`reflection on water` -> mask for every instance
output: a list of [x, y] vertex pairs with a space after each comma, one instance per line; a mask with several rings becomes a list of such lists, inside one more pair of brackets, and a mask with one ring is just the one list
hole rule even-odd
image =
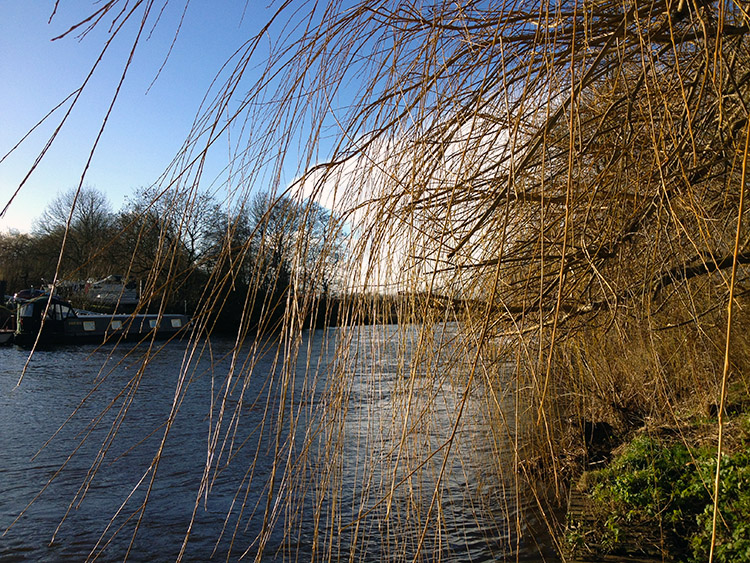
[[418, 555], [431, 562], [440, 556], [445, 561], [554, 560], [548, 539], [541, 538], [541, 546], [535, 543], [532, 536], [542, 536], [545, 528], [533, 519], [533, 504], [515, 470], [517, 438], [524, 430], [517, 427], [515, 395], [510, 379], [487, 386], [487, 365], [478, 361], [472, 378], [474, 351], [451, 327], [437, 326], [431, 332], [423, 328], [374, 327], [357, 329], [343, 347], [348, 350], [346, 367], [354, 376], [340, 378], [346, 388], [341, 394], [348, 399], [347, 415], [338, 426], [333, 423], [324, 443], [337, 444], [340, 455], [331, 457], [339, 461], [340, 498], [328, 499], [341, 505], [331, 526], [334, 534], [343, 527], [348, 535], [337, 542], [355, 553], [378, 554], [373, 560], [412, 560]]
[[171, 342], [143, 368], [139, 349], [78, 347], [36, 352], [20, 386], [16, 385], [27, 355], [15, 347], [0, 349], [0, 532], [19, 519], [0, 539], [0, 560], [79, 561], [90, 555], [105, 561], [177, 560], [189, 529], [182, 559], [188, 561], [236, 559], [245, 552], [252, 558], [263, 544], [262, 559], [404, 560], [449, 561], [540, 560], [550, 543], [533, 543], [542, 528], [534, 520], [514, 468], [516, 425], [514, 394], [501, 386], [488, 386], [479, 368], [471, 380], [472, 351], [444, 327], [424, 333], [414, 328], [377, 327], [306, 334], [300, 345], [297, 368], [285, 370], [273, 342], [258, 352], [249, 345], [233, 357], [231, 341], [215, 340], [198, 355], [186, 356], [187, 345]]

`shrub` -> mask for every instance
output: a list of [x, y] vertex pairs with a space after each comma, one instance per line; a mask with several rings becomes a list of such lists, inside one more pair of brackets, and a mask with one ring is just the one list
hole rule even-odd
[[[606, 468], [595, 473], [591, 495], [598, 518], [598, 541], [605, 551], [618, 553], [641, 542], [642, 551], [657, 548], [677, 559], [699, 562], [707, 560], [711, 542], [713, 509], [712, 494], [715, 469], [715, 454], [707, 449], [690, 451], [683, 443], [666, 444], [647, 436], [639, 436]], [[722, 459], [719, 507], [721, 517], [717, 529], [717, 543], [714, 560], [718, 562], [737, 562], [750, 561], [750, 452], [743, 450]], [[659, 531], [658, 537], [643, 537], [644, 530]]]

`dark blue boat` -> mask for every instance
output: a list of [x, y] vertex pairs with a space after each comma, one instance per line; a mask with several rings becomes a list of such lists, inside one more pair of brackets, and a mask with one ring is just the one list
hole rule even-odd
[[68, 302], [57, 296], [44, 294], [19, 304], [16, 313], [16, 328], [14, 338], [15, 343], [24, 346], [29, 346], [35, 343], [39, 334], [39, 343], [46, 344], [115, 341], [123, 339], [130, 340], [137, 340], [149, 337], [168, 338], [185, 329], [189, 323], [189, 317], [179, 314], [122, 314], [96, 313], [74, 309]]

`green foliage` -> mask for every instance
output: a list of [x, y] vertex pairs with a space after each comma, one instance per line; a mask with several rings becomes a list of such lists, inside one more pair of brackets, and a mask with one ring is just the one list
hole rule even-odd
[[[664, 549], [671, 556], [679, 560], [706, 561], [710, 549], [713, 508], [712, 494], [715, 469], [715, 454], [708, 450], [690, 450], [682, 443], [666, 445], [645, 435], [636, 438], [608, 468], [595, 473], [591, 495], [599, 520], [598, 544], [606, 551], [613, 552], [622, 551], [626, 543], [633, 545], [632, 533], [642, 534], [643, 530], [658, 531], [658, 537], [638, 539], [653, 548]], [[717, 528], [717, 544], [714, 561], [724, 562], [750, 561], [750, 452], [741, 451], [722, 460], [719, 506], [720, 518]]]
[[[731, 456], [723, 457], [720, 475], [719, 504], [720, 519], [717, 524], [717, 543], [714, 560], [721, 562], [750, 561], [750, 452], [743, 450]], [[709, 555], [713, 517], [713, 505], [707, 505], [697, 517], [698, 530], [690, 540], [694, 561], [706, 561]], [[715, 471], [715, 463], [707, 464], [712, 476]]]

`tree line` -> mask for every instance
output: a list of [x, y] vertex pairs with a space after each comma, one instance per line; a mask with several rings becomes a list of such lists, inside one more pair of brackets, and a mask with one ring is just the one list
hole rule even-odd
[[[11, 231], [0, 233], [0, 276], [9, 295], [24, 289], [46, 287], [54, 282], [70, 281], [91, 282], [114, 274], [135, 282], [141, 287], [141, 308], [195, 312], [198, 308], [205, 313], [212, 329], [236, 330], [238, 325], [270, 330], [283, 316], [290, 291], [306, 297], [308, 310], [313, 303], [327, 302], [337, 283], [339, 263], [343, 254], [343, 226], [331, 212], [316, 202], [261, 192], [232, 207], [206, 194], [194, 194], [179, 201], [163, 197], [152, 189], [136, 189], [120, 210], [114, 211], [105, 193], [87, 185], [80, 190], [71, 189], [58, 195], [35, 221], [30, 233]], [[74, 304], [83, 305], [84, 295], [71, 295]]]

